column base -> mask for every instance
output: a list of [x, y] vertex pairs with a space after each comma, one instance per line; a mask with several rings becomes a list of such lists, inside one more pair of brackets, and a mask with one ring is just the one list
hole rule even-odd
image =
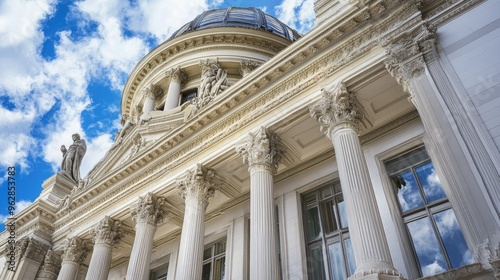
[[348, 278], [348, 280], [406, 280], [399, 272], [395, 271], [363, 271], [365, 272], [360, 272], [355, 274]]

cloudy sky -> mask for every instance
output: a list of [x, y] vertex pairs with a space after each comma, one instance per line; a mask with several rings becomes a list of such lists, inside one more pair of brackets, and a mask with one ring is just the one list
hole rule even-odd
[[63, 143], [68, 147], [72, 142], [71, 135], [78, 132], [87, 142], [88, 149], [83, 161], [81, 171], [84, 176], [110, 147], [119, 128], [119, 108], [122, 89], [129, 73], [143, 56], [167, 38], [177, 29], [205, 10], [230, 6], [257, 7], [276, 17], [302, 33], [306, 33], [314, 24], [313, 0], [285, 0], [259, 1], [239, 0], [234, 1], [212, 0], [88, 0], [78, 1], [60, 0], [0, 0], [0, 123], [0, 164], [2, 172], [0, 179], [0, 220], [4, 220], [7, 215], [7, 168], [15, 165], [17, 211], [27, 206], [40, 194], [43, 181], [58, 171], [62, 157], [60, 147]]

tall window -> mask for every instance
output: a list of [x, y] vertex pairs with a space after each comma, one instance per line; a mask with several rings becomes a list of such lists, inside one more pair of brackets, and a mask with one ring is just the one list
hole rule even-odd
[[324, 186], [316, 190], [303, 195], [305, 232], [306, 230], [308, 276], [309, 280], [320, 280], [324, 279], [339, 280], [343, 280], [353, 274], [356, 266], [351, 241], [349, 238], [348, 225], [345, 204], [340, 186], [340, 182], [337, 182]]
[[167, 279], [168, 267], [168, 263], [165, 265], [163, 265], [159, 267], [152, 270], [150, 276], [150, 280], [165, 280]]
[[432, 275], [471, 263], [472, 259], [451, 205], [447, 199], [433, 165], [424, 147], [420, 147], [386, 162], [386, 168], [389, 174], [399, 205], [402, 216], [415, 253], [422, 276]]
[[225, 280], [225, 258], [226, 244], [226, 240], [221, 240], [216, 242], [205, 247], [203, 258], [202, 280]]

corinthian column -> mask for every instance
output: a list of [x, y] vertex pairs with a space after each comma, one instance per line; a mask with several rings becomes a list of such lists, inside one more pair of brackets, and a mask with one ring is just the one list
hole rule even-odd
[[79, 268], [86, 258], [88, 251], [88, 240], [84, 240], [78, 237], [74, 237], [70, 239], [69, 238], [66, 247], [62, 256], [62, 265], [57, 280], [75, 280], [78, 274]]
[[157, 97], [161, 95], [163, 91], [160, 87], [155, 85], [152, 85], [147, 88], [143, 89], [146, 96], [146, 98], [142, 108], [143, 116], [145, 116], [150, 112], [154, 110], [155, 102]]
[[187, 80], [187, 76], [184, 71], [178, 67], [172, 69], [165, 74], [170, 78], [170, 82], [166, 99], [165, 103], [164, 110], [165, 111], [176, 108], [179, 104], [179, 99], [181, 91], [181, 85]]
[[163, 220], [167, 213], [165, 206], [165, 199], [162, 197], [157, 197], [151, 193], [140, 197], [137, 203], [131, 207], [132, 218], [136, 221], [136, 232], [126, 277], [127, 280], [145, 280], [149, 279], [149, 268], [153, 243], [153, 239], [157, 224]]
[[42, 264], [39, 270], [35, 279], [36, 280], [53, 280], [57, 279], [57, 276], [61, 268], [61, 256], [55, 252], [51, 250], [48, 250], [45, 256]]
[[274, 180], [273, 175], [276, 173], [279, 161], [282, 156], [282, 152], [277, 147], [278, 140], [276, 135], [267, 132], [265, 128], [261, 127], [256, 133], [249, 133], [246, 144], [236, 148], [236, 151], [242, 156], [245, 163], [249, 164], [250, 180], [250, 279], [255, 279], [266, 280], [277, 279], [277, 253], [275, 224], [275, 209], [273, 189]]
[[322, 131], [333, 141], [342, 190], [346, 205], [350, 236], [352, 241], [357, 267], [355, 273], [351, 278], [362, 279], [402, 279], [401, 275], [393, 267], [387, 242], [365, 159], [361, 147], [358, 134], [364, 127], [362, 109], [353, 93], [347, 91], [344, 83], [340, 83], [330, 90], [323, 89], [323, 95], [321, 101], [310, 108], [311, 115], [320, 123]]
[[176, 279], [181, 280], [196, 280], [201, 279], [202, 275], [204, 240], [204, 225], [205, 211], [208, 204], [208, 199], [214, 195], [215, 191], [220, 186], [216, 183], [215, 172], [206, 168], [200, 164], [197, 164], [196, 168], [192, 170], [188, 170], [183, 178], [177, 180], [178, 189], [181, 196], [185, 201], [185, 210], [176, 271]]
[[18, 280], [34, 280], [37, 272], [40, 266], [49, 247], [49, 246], [38, 241], [31, 237], [25, 238], [24, 242], [21, 242], [20, 249], [17, 254], [19, 262], [16, 265], [16, 270], [13, 278], [11, 279]]
[[93, 230], [95, 244], [86, 278], [86, 280], [104, 280], [108, 279], [109, 270], [111, 262], [112, 252], [112, 247], [120, 241], [124, 235], [123, 231], [121, 228], [121, 222], [113, 219], [106, 215]]

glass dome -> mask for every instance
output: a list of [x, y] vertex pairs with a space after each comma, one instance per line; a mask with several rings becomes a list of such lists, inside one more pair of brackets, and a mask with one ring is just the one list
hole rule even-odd
[[262, 10], [252, 7], [248, 8], [230, 7], [229, 8], [206, 11], [199, 15], [193, 20], [183, 26], [172, 35], [170, 39], [174, 38], [193, 31], [201, 30], [210, 28], [227, 27], [232, 27], [249, 28], [269, 32], [284, 38], [292, 42], [296, 40], [300, 37], [299, 33], [272, 16], [265, 14]]

